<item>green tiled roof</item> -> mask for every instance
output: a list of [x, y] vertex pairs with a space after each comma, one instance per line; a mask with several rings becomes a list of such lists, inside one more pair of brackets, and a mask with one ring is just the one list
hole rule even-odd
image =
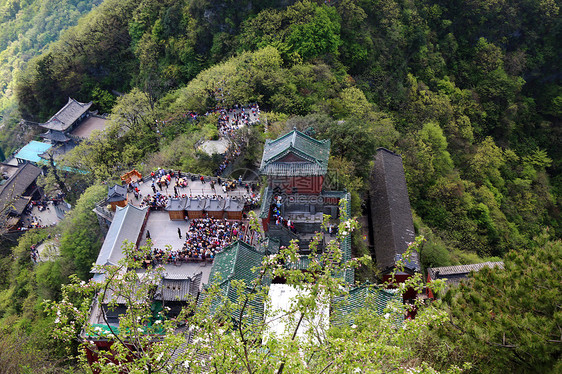
[[263, 253], [267, 255], [275, 254], [279, 253], [280, 245], [280, 240], [277, 238], [267, 237], [262, 241], [260, 242], [256, 248], [260, 253]]
[[[342, 255], [343, 256], [342, 260], [345, 262], [350, 260], [352, 255], [351, 250], [351, 235], [348, 235], [343, 241], [341, 245]], [[345, 200], [345, 210], [340, 213], [340, 220], [346, 220], [351, 217], [351, 198], [349, 193], [346, 193], [342, 198], [346, 199]]]
[[[392, 303], [402, 303], [402, 296], [395, 290], [387, 290], [375, 287], [371, 285], [364, 285], [350, 290], [348, 294], [333, 299], [332, 304], [332, 312], [336, 323], [340, 322], [353, 323], [353, 314], [362, 309], [370, 310], [381, 316], [388, 312], [387, 307]], [[391, 314], [396, 323], [400, 323], [404, 318], [402, 313], [399, 311]]]
[[269, 211], [273, 196], [273, 190], [268, 187], [266, 187], [262, 196], [262, 199], [260, 207], [259, 218], [266, 219], [269, 215]]
[[247, 285], [257, 276], [257, 271], [252, 271], [252, 268], [260, 266], [264, 254], [259, 252], [248, 244], [242, 241], [236, 241], [228, 246], [216, 255], [213, 264], [209, 278], [209, 283], [222, 282], [228, 279], [233, 279], [244, 280]]
[[[251, 269], [259, 267], [265, 254], [261, 253], [245, 242], [237, 241], [228, 246], [215, 257], [209, 278], [209, 284], [218, 284], [221, 296], [212, 301], [211, 312], [215, 313], [219, 307], [224, 297], [228, 298], [232, 303], [239, 303], [239, 295], [236, 288], [231, 282], [235, 280], [244, 281], [245, 287], [242, 293], [245, 295], [249, 294], [253, 289], [252, 281], [256, 279], [259, 274], [257, 270]], [[263, 317], [263, 300], [254, 300], [250, 302], [248, 312], [255, 317], [258, 316]], [[239, 312], [235, 310], [231, 316], [234, 320], [238, 320]], [[265, 279], [262, 283], [263, 286], [269, 284], [270, 279]], [[248, 323], [252, 321], [245, 318]]]
[[[275, 140], [267, 140], [264, 149], [260, 171], [262, 174], [274, 176], [297, 176], [324, 175], [327, 169], [331, 143], [330, 140], [316, 140], [295, 129], [291, 132]], [[305, 161], [299, 162], [280, 162], [281, 159], [290, 153]]]
[[[221, 290], [221, 295], [229, 300], [238, 306], [232, 313], [231, 318], [235, 321], [240, 320], [240, 313], [244, 300], [252, 291], [252, 287], [246, 287], [239, 293], [237, 288], [233, 285], [231, 280], [229, 280], [224, 282], [219, 286]], [[261, 297], [251, 298], [244, 312], [244, 323], [257, 323], [263, 319], [264, 307], [264, 301]], [[211, 309], [214, 313], [219, 306], [220, 299], [214, 301], [213, 305]], [[270, 282], [266, 282], [268, 286]]]
[[43, 142], [31, 141], [21, 149], [19, 151], [14, 157], [18, 159], [29, 161], [35, 163], [40, 163], [42, 160], [41, 155], [48, 151], [53, 145]]
[[310, 255], [300, 255], [297, 260], [296, 262], [289, 262], [285, 264], [286, 268], [294, 270], [307, 270], [311, 262]]

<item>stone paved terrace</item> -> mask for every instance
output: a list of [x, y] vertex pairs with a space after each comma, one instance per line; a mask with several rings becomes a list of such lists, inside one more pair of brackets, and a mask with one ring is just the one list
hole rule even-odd
[[[174, 221], [170, 220], [168, 212], [163, 210], [151, 210], [145, 229], [142, 234], [141, 245], [147, 244], [146, 234], [149, 230], [153, 248], [158, 248], [165, 249], [167, 245], [171, 246], [173, 250], [181, 250], [184, 243], [189, 222], [188, 220]], [[218, 186], [213, 190], [209, 182], [211, 177], [205, 177], [206, 182], [202, 183], [197, 174], [197, 178], [194, 182], [188, 177], [188, 187], [178, 189], [179, 195], [212, 197], [214, 195], [225, 197], [244, 197], [249, 195], [244, 187], [240, 187], [238, 183], [235, 190], [225, 192]], [[176, 264], [165, 264], [166, 271], [171, 277], [176, 277], [180, 274], [191, 276], [196, 274], [202, 271], [202, 284], [207, 283], [212, 265], [212, 261], [205, 261], [184, 262]], [[151, 185], [151, 181], [149, 177], [146, 182], [139, 183], [139, 187], [142, 197], [149, 195], [154, 195]], [[161, 192], [157, 186], [157, 191], [169, 196], [173, 196], [174, 192], [173, 186], [175, 183], [175, 178], [173, 178], [167, 190], [164, 187]], [[133, 192], [128, 192], [128, 198], [130, 203], [136, 206], [140, 206], [142, 198], [135, 199]], [[180, 238], [178, 234], [178, 227], [181, 231], [182, 237]], [[214, 176], [213, 180], [218, 180]]]
[[42, 211], [40, 211], [38, 206], [33, 206], [33, 207], [30, 213], [27, 213], [22, 216], [22, 226], [26, 227], [39, 225], [40, 227], [49, 226], [54, 226], [58, 224], [62, 218], [58, 216], [52, 201], [47, 201], [47, 207]]
[[107, 120], [98, 116], [90, 116], [84, 121], [75, 129], [70, 134], [80, 138], [89, 138], [92, 134], [92, 132], [97, 130], [100, 131], [104, 130], [108, 123]]
[[[202, 183], [197, 174], [197, 180], [191, 181], [188, 177], [188, 186], [183, 188], [178, 188], [178, 192], [180, 196], [183, 195], [196, 197], [199, 196], [212, 197], [213, 195], [225, 197], [243, 197], [251, 195], [251, 189], [249, 195], [244, 187], [240, 187], [237, 182], [237, 188], [231, 191], [223, 192], [222, 187], [216, 185], [213, 190], [210, 183], [211, 177], [205, 177], [206, 182]], [[151, 185], [150, 178], [148, 181], [139, 183], [139, 188], [143, 198], [148, 195], [154, 195]], [[169, 187], [160, 189], [156, 186], [156, 191], [173, 198], [174, 192], [173, 184], [175, 184], [175, 180], [173, 177]], [[135, 199], [134, 194], [130, 192], [128, 194], [129, 202], [136, 206], [140, 206], [142, 199]], [[211, 178], [216, 181], [216, 176]], [[243, 181], [243, 185], [247, 182]], [[252, 182], [248, 182], [249, 185]]]
[[[181, 250], [184, 242], [185, 242], [185, 233], [188, 227], [187, 221], [173, 221], [169, 219], [169, 214], [165, 211], [151, 211], [145, 230], [142, 237], [141, 245], [147, 244], [146, 231], [150, 232], [151, 241], [154, 248], [164, 249], [168, 244], [175, 250]], [[178, 235], [178, 227], [181, 231], [183, 237], [180, 239]]]

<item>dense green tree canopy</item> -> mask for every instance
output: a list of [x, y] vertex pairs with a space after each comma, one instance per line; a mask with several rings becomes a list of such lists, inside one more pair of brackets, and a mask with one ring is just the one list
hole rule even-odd
[[446, 295], [451, 311], [451, 324], [449, 338], [462, 340], [456, 343], [468, 348], [466, 355], [473, 355], [479, 372], [523, 372], [535, 371], [556, 373], [560, 369], [562, 314], [560, 306], [562, 251], [562, 243], [558, 241], [549, 241], [528, 251], [511, 252], [504, 258], [505, 270], [485, 268], [475, 274], [470, 281]]
[[[561, 144], [562, 86], [561, 76], [562, 26], [560, 0], [464, 1], [418, 0], [406, 2], [394, 0], [283, 1], [151, 0], [120, 0], [59, 2], [51, 10], [40, 1], [0, 1], [1, 47], [0, 92], [14, 92], [21, 115], [32, 122], [19, 123], [17, 116], [3, 118], [0, 145], [6, 155], [39, 134], [33, 122], [44, 121], [59, 110], [69, 96], [94, 105], [93, 109], [109, 114], [109, 127], [81, 144], [57, 162], [87, 173], [63, 177], [65, 183], [87, 185], [102, 181], [118, 181], [118, 176], [134, 167], [144, 172], [160, 166], [207, 174], [214, 172], [221, 158], [202, 154], [197, 147], [203, 140], [218, 138], [216, 108], [256, 102], [260, 105], [262, 122], [245, 132], [248, 146], [240, 161], [246, 166], [258, 165], [264, 138], [273, 138], [294, 127], [333, 142], [329, 175], [340, 175], [340, 187], [351, 191], [353, 212], [360, 216], [367, 196], [368, 177], [375, 148], [382, 146], [401, 153], [417, 228], [428, 240], [421, 255], [424, 266], [452, 265], [505, 257], [508, 274], [529, 275], [510, 265], [522, 256], [548, 280], [542, 261], [555, 262], [539, 253], [535, 238], [547, 228], [554, 241], [562, 236], [562, 148]], [[85, 278], [100, 237], [86, 208], [98, 195], [90, 189], [61, 233], [62, 252], [68, 259], [79, 248], [75, 261], [32, 266], [19, 255], [13, 269], [8, 256], [0, 262], [1, 269], [10, 269], [13, 281], [0, 281], [0, 307], [3, 316], [24, 321], [45, 321], [35, 307], [40, 297], [60, 297], [57, 282], [73, 271]], [[470, 312], [471, 321], [452, 314], [469, 337], [520, 347], [494, 350], [465, 349], [475, 354], [477, 364], [487, 356], [509, 372], [517, 362], [544, 370], [554, 368], [556, 350], [522, 329], [518, 332], [506, 322], [490, 324], [475, 308], [480, 304], [495, 308], [492, 289], [475, 296], [473, 286], [484, 287], [484, 277], [451, 300]], [[558, 317], [552, 313], [550, 322], [528, 315], [518, 299], [509, 306], [527, 319], [517, 322], [544, 336]], [[515, 278], [485, 273], [512, 301], [522, 290], [500, 288]], [[43, 43], [57, 40], [60, 32], [93, 6], [93, 10], [49, 47]], [[21, 254], [37, 239], [26, 234], [13, 254]], [[533, 302], [543, 305], [539, 289]], [[542, 246], [556, 252], [558, 243]], [[463, 339], [469, 348], [478, 340]]]

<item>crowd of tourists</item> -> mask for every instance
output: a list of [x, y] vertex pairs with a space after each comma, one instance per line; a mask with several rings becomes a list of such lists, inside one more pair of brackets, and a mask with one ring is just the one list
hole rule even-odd
[[[228, 109], [222, 107], [218, 107], [205, 113], [206, 116], [217, 113], [219, 116], [217, 127], [221, 135], [228, 137], [233, 135], [235, 131], [245, 125], [248, 125], [259, 121], [260, 110], [258, 103], [246, 105], [239, 105], [237, 104]], [[156, 127], [159, 128], [175, 121], [188, 119], [189, 120], [197, 120], [199, 116], [195, 111], [189, 111], [184, 113], [179, 117], [173, 117], [163, 120], [156, 120], [155, 123]]]
[[[233, 137], [238, 129], [256, 122], [260, 112], [258, 104], [253, 104], [248, 106], [243, 106], [235, 105], [233, 108], [227, 109], [220, 108], [215, 111], [219, 113], [219, 117], [217, 126], [220, 134], [225, 137]], [[251, 119], [253, 115], [254, 120]]]
[[38, 262], [39, 258], [39, 253], [36, 245], [34, 244], [35, 245], [31, 245], [30, 250], [30, 256], [33, 262], [36, 263]]
[[167, 206], [168, 200], [168, 196], [165, 195], [158, 192], [156, 194], [152, 195], [148, 195], [143, 198], [140, 204], [140, 207], [148, 206], [152, 209], [159, 210], [159, 209], [163, 209]]
[[[185, 236], [185, 241], [181, 250], [166, 250], [159, 248], [152, 249], [151, 254], [145, 259], [146, 263], [174, 263], [194, 261], [200, 261], [214, 258], [216, 254], [236, 239], [244, 239], [246, 227], [241, 221], [230, 221], [223, 219], [204, 218], [202, 219], [192, 219], [189, 223]], [[178, 228], [178, 235], [182, 236], [181, 229]]]
[[282, 215], [280, 208], [281, 208], [280, 198], [275, 198], [276, 202], [272, 204], [271, 208], [272, 210], [272, 222], [276, 225], [283, 225], [294, 233], [296, 233], [296, 229], [294, 225], [294, 222], [290, 219], [285, 219]]
[[[239, 105], [237, 104], [232, 107], [227, 109], [219, 106], [213, 110], [206, 112], [205, 116], [216, 113], [219, 115], [217, 126], [220, 136], [232, 139], [232, 144], [229, 148], [215, 171], [215, 176], [221, 175], [228, 167], [242, 152], [242, 148], [241, 144], [245, 144], [245, 142], [235, 141], [239, 133], [238, 131], [242, 126], [247, 126], [259, 121], [260, 112], [259, 105], [256, 103], [246, 105]], [[161, 189], [169, 187], [169, 183], [164, 180], [155, 181], [153, 188], [155, 194], [157, 188]], [[156, 127], [164, 126], [169, 123], [178, 120], [178, 118], [168, 118], [170, 119], [156, 121]], [[196, 120], [198, 117], [197, 113], [190, 111], [181, 115], [185, 119]], [[217, 94], [223, 94], [219, 88]]]
[[231, 164], [235, 161], [242, 152], [242, 147], [236, 143], [232, 143], [230, 147], [228, 148], [215, 172], [214, 171], [215, 176], [222, 175], [227, 168]]

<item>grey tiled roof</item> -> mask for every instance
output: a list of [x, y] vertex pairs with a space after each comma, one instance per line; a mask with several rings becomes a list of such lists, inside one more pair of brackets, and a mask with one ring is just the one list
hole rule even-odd
[[[291, 132], [275, 140], [267, 140], [264, 149], [260, 170], [262, 174], [273, 176], [299, 176], [322, 175], [326, 174], [330, 150], [330, 140], [316, 140], [300, 132], [295, 129]], [[296, 159], [291, 162], [284, 162], [282, 159], [292, 153]]]
[[484, 263], [461, 265], [450, 266], [429, 268], [427, 270], [428, 274], [432, 280], [439, 279], [446, 279], [448, 283], [457, 283], [461, 280], [467, 278], [472, 271], [477, 272], [486, 267], [492, 268], [497, 267], [503, 270], [504, 266], [504, 262], [484, 262]]
[[226, 203], [225, 199], [215, 199], [209, 198], [206, 203], [205, 210], [211, 212], [216, 212], [223, 211]]
[[224, 210], [228, 212], [238, 212], [243, 210], [244, 206], [244, 202], [240, 199], [239, 199], [231, 197], [227, 198], [225, 203]]
[[182, 211], [185, 209], [187, 202], [187, 197], [183, 197], [179, 198], [172, 198], [168, 199], [167, 205], [165, 209], [168, 211]]
[[41, 169], [34, 165], [29, 163], [26, 163], [18, 168], [18, 169], [4, 184], [0, 186], [0, 210], [4, 209], [5, 205], [11, 205], [11, 208], [6, 210], [6, 212], [10, 212], [14, 214], [21, 215], [25, 208], [28, 202], [28, 199], [23, 199], [22, 195], [26, 190], [37, 178], [41, 173]]
[[123, 242], [126, 240], [135, 244], [139, 237], [141, 229], [148, 211], [148, 207], [138, 208], [129, 204], [123, 208], [117, 207], [117, 209], [111, 225], [108, 231], [96, 262], [96, 265], [107, 265], [105, 264], [117, 265], [118, 261], [124, 256], [122, 249]]
[[[376, 153], [374, 167], [371, 179], [371, 208], [373, 220], [373, 227], [376, 261], [379, 268], [384, 272], [388, 271], [394, 267], [415, 237], [412, 215], [401, 156], [383, 148], [379, 148]], [[414, 271], [420, 271], [418, 252], [414, 252], [405, 263], [405, 270]]]
[[158, 287], [155, 294], [155, 299], [166, 301], [187, 301], [196, 299], [199, 289], [202, 276], [202, 272], [192, 277], [185, 277], [182, 279], [173, 279], [163, 278], [161, 283]]
[[40, 125], [44, 128], [59, 131], [65, 131], [77, 120], [85, 113], [86, 113], [91, 106], [93, 102], [85, 103], [81, 103], [69, 97], [67, 104], [62, 108], [53, 116], [45, 123]]
[[194, 198], [189, 198], [186, 204], [185, 209], [187, 211], [203, 211], [206, 207], [207, 203], [207, 199], [203, 198], [204, 199]]
[[63, 132], [57, 131], [49, 130], [45, 133], [40, 135], [42, 136], [41, 137], [57, 142], [66, 142], [70, 140], [70, 138], [66, 136]]
[[126, 200], [127, 196], [127, 191], [126, 187], [119, 185], [115, 185], [111, 187], [110, 187], [108, 191], [107, 203], [108, 202], [116, 202]]

